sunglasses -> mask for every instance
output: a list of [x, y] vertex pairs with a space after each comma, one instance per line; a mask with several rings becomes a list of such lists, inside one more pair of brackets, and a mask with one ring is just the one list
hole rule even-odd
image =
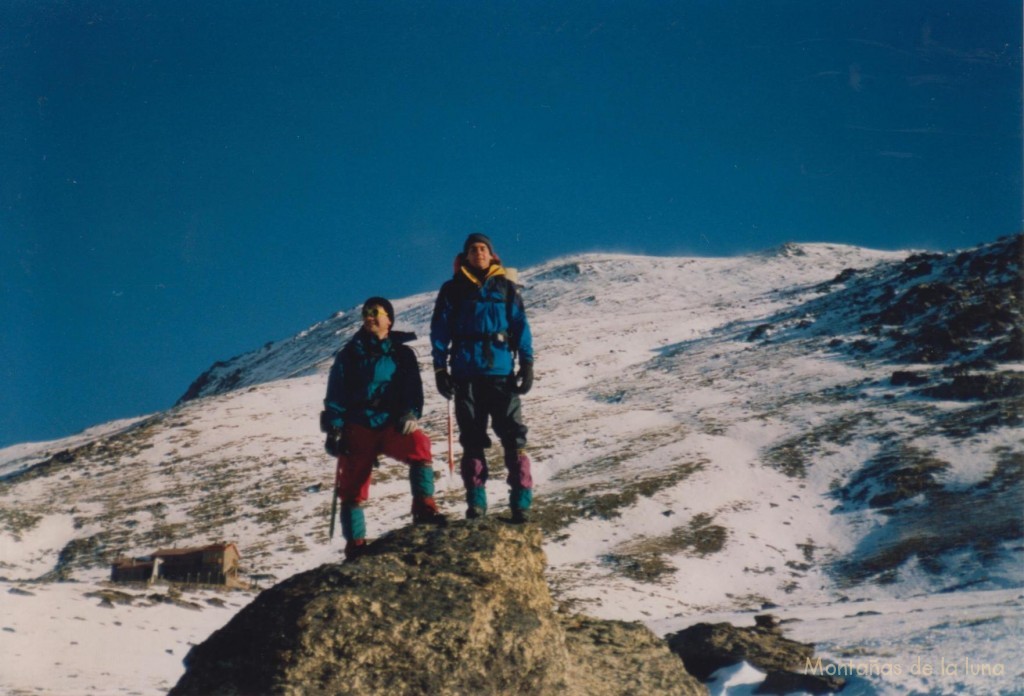
[[364, 308], [362, 311], [362, 318], [375, 318], [383, 315], [386, 316], [387, 314], [383, 308], [379, 307], [373, 307], [369, 308]]

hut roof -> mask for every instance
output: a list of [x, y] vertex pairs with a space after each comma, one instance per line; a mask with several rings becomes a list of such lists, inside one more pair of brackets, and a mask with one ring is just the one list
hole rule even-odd
[[221, 552], [226, 551], [229, 547], [233, 549], [236, 555], [240, 556], [237, 546], [233, 543], [223, 542], [205, 546], [176, 549], [173, 548], [161, 549], [153, 553], [153, 557], [167, 557], [187, 555], [196, 553], [213, 552]]

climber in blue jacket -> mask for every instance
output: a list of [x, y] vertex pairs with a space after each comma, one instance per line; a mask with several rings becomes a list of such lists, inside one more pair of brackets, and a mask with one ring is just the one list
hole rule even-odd
[[463, 453], [459, 469], [466, 489], [467, 518], [474, 519], [486, 515], [487, 501], [485, 486], [489, 472], [484, 451], [492, 445], [487, 433], [488, 419], [503, 448], [513, 522], [524, 523], [532, 502], [533, 490], [530, 459], [525, 451], [527, 428], [523, 421], [520, 397], [532, 388], [534, 358], [531, 334], [519, 288], [508, 276], [488, 237], [475, 232], [469, 236], [456, 260], [454, 276], [444, 283], [437, 297], [431, 323], [430, 337], [437, 389], [444, 398], [455, 400], [455, 411]]

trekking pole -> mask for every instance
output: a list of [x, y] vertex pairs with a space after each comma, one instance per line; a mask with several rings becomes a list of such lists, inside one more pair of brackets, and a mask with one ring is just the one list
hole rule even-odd
[[448, 450], [448, 458], [449, 474], [451, 478], [454, 474], [453, 435], [453, 430], [452, 407], [451, 400], [447, 400], [447, 428]]
[[333, 537], [337, 516], [338, 494], [340, 471], [340, 458], [336, 467], [336, 475], [334, 481], [332, 503], [330, 517], [330, 523], [329, 540], [333, 540]]

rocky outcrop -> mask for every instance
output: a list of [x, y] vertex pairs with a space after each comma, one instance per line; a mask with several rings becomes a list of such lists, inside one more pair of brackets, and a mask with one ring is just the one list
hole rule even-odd
[[686, 672], [679, 658], [671, 653], [664, 640], [658, 638], [641, 624], [601, 620], [579, 616], [563, 616], [560, 620], [566, 635], [566, 643], [570, 658], [566, 693], [581, 696], [616, 696], [626, 694], [705, 694], [707, 689]]
[[707, 693], [662, 642], [642, 626], [557, 614], [543, 575], [545, 563], [539, 530], [531, 526], [515, 527], [493, 520], [454, 523], [448, 527], [408, 527], [371, 543], [368, 554], [351, 563], [329, 564], [295, 576], [266, 591], [205, 642], [195, 647], [186, 658], [186, 672], [171, 694], [505, 694], [604, 695], [638, 693], [683, 694]]
[[749, 627], [738, 627], [728, 623], [698, 623], [666, 637], [671, 650], [681, 658], [692, 675], [705, 682], [719, 669], [743, 662], [748, 662], [767, 673], [766, 681], [758, 688], [757, 693], [768, 694], [782, 694], [800, 692], [823, 694], [839, 691], [845, 686], [844, 680], [805, 672], [814, 655], [814, 646], [785, 638], [776, 618], [768, 613], [755, 617], [756, 625]]
[[1015, 235], [956, 254], [916, 254], [899, 263], [884, 263], [859, 271], [848, 269], [831, 281], [815, 288], [821, 295], [771, 316], [752, 330], [743, 324], [746, 341], [774, 343], [812, 338], [823, 342], [830, 350], [906, 365], [974, 364], [980, 361], [1018, 361], [1024, 358], [1024, 285], [1021, 281], [1021, 262], [1024, 258], [1024, 235]]
[[755, 693], [780, 694], [796, 692], [829, 693], [841, 690], [845, 684], [844, 680], [830, 676], [807, 673], [806, 668], [814, 656], [814, 646], [785, 638], [775, 617], [770, 615], [755, 616], [755, 627], [737, 627], [727, 623], [700, 623], [666, 637], [671, 650], [682, 659], [688, 671], [702, 680], [707, 680], [719, 669], [746, 662], [767, 673], [766, 678]]

